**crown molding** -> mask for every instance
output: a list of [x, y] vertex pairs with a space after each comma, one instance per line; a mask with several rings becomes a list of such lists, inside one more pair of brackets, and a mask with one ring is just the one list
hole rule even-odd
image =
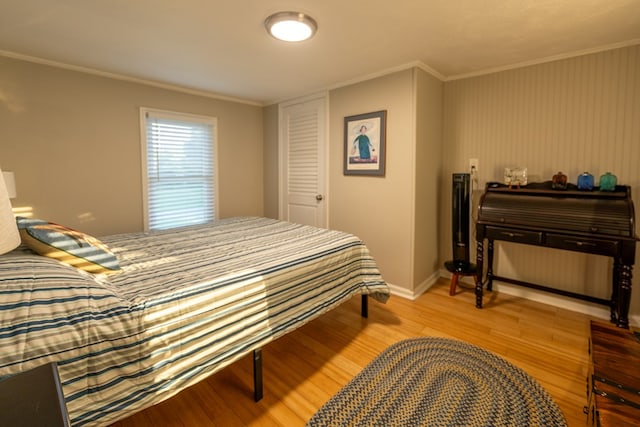
[[632, 46], [640, 44], [640, 39], [633, 39], [627, 41], [576, 51], [551, 56], [534, 60], [526, 61], [514, 64], [503, 66], [490, 68], [472, 72], [448, 76], [443, 81], [451, 81], [486, 75], [504, 71], [507, 71], [530, 66], [562, 60], [601, 52], [611, 50]]
[[[626, 41], [547, 57], [504, 66], [490, 68], [461, 74], [446, 76], [423, 62], [418, 60], [382, 70], [311, 91], [304, 96], [321, 92], [325, 92], [370, 80], [413, 68], [418, 68], [424, 71], [443, 82], [452, 81], [481, 76], [566, 59], [632, 46], [640, 44], [640, 38]], [[83, 67], [16, 53], [0, 49], [0, 55], [11, 58], [44, 65], [80, 72], [113, 79], [146, 85], [193, 95], [254, 106], [263, 107], [288, 101], [292, 98], [261, 102], [217, 94], [212, 92], [140, 78]]]
[[182, 86], [170, 84], [152, 80], [134, 77], [116, 73], [102, 71], [87, 67], [78, 66], [31, 56], [4, 50], [0, 50], [0, 56], [53, 67], [117, 80], [140, 84], [183, 93], [191, 95], [200, 96], [220, 100], [262, 107], [265, 104], [240, 98], [226, 96], [203, 90], [194, 89]]

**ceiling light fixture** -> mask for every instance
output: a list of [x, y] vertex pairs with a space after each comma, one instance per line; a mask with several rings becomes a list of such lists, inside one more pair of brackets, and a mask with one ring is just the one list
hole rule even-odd
[[265, 22], [265, 26], [270, 35], [280, 40], [291, 42], [295, 42], [307, 40], [314, 35], [317, 30], [317, 24], [315, 20], [309, 16], [303, 13], [287, 11], [289, 12], [278, 12], [266, 18]]

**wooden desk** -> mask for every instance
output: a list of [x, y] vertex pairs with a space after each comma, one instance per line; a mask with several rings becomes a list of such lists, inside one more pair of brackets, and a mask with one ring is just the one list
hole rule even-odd
[[[515, 191], [496, 183], [488, 183], [480, 202], [476, 227], [478, 282], [476, 286], [476, 307], [482, 308], [483, 287], [490, 291], [494, 280], [539, 289], [610, 306], [611, 321], [623, 328], [629, 327], [628, 314], [631, 297], [632, 268], [635, 261], [636, 240], [634, 225], [635, 220], [630, 186], [617, 186], [613, 192], [567, 190], [563, 191], [552, 190], [550, 183], [534, 183]], [[541, 285], [495, 275], [493, 269], [493, 253], [495, 240], [587, 253], [613, 258], [612, 291], [610, 300], [565, 291]], [[486, 279], [483, 275], [484, 263], [484, 239], [488, 240], [488, 251]]]
[[587, 381], [588, 411], [587, 410], [588, 421], [587, 425], [607, 427], [638, 426], [640, 422], [640, 341], [631, 331], [619, 328], [607, 323], [591, 321], [590, 354], [590, 371]]

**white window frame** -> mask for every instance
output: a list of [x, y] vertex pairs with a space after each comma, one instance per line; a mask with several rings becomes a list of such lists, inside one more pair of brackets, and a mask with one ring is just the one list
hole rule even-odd
[[191, 114], [145, 107], [140, 107], [141, 160], [142, 178], [144, 231], [150, 231], [149, 208], [148, 204], [149, 196], [148, 179], [147, 156], [147, 116], [150, 115], [154, 117], [165, 118], [172, 120], [176, 120], [201, 124], [208, 124], [212, 126], [212, 151], [213, 185], [213, 218], [218, 220], [218, 201], [219, 197], [218, 178], [218, 152], [217, 148], [218, 144], [218, 133], [217, 118], [209, 116]]

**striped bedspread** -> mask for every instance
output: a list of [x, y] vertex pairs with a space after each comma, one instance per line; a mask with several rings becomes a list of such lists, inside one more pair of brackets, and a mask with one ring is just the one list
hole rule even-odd
[[218, 221], [212, 226], [187, 228], [177, 231], [115, 235], [103, 239], [118, 257], [122, 271], [112, 275], [91, 275], [21, 248], [0, 257], [0, 378], [52, 361], [57, 362], [69, 413], [74, 426], [107, 425], [169, 397], [282, 335], [295, 329], [357, 294], [368, 294], [383, 302], [388, 298], [389, 291], [365, 245], [357, 237], [344, 233], [262, 218], [244, 217]]

